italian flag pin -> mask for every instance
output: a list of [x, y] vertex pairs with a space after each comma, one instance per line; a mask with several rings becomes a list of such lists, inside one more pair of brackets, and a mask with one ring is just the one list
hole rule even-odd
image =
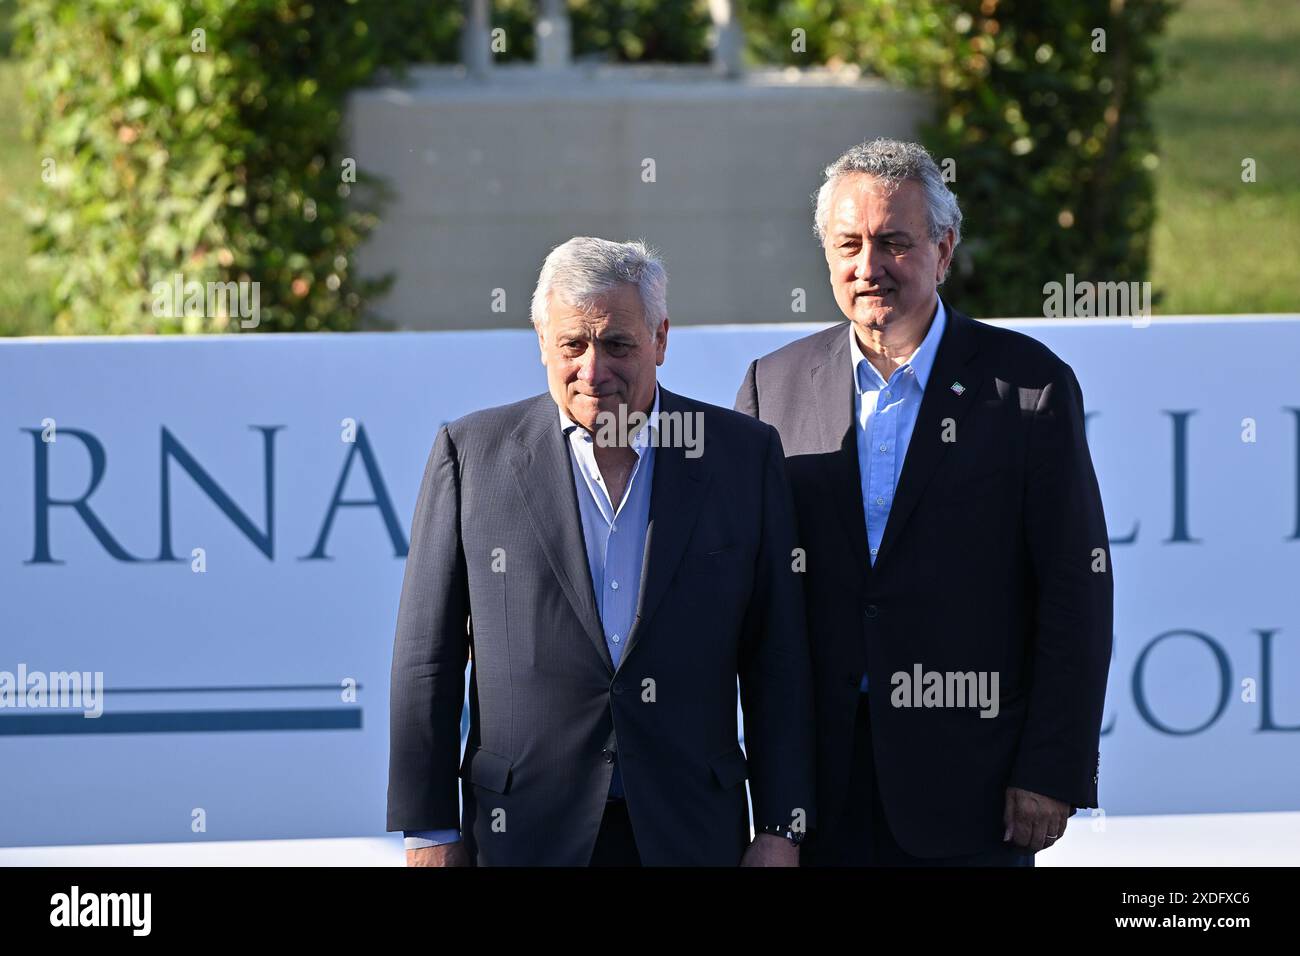
[[959, 382], [955, 382], [949, 387], [955, 394], [959, 396], [963, 394], [966, 388]]

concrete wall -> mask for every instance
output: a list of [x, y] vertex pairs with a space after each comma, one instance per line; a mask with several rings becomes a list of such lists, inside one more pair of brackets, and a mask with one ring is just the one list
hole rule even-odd
[[[396, 284], [375, 311], [407, 329], [471, 329], [526, 326], [530, 295], [543, 258], [553, 246], [574, 235], [645, 239], [663, 253], [669, 273], [669, 311], [674, 324], [819, 320], [837, 317], [811, 226], [812, 197], [823, 167], [850, 145], [877, 136], [912, 137], [927, 108], [920, 96], [839, 72], [780, 70], [752, 72], [739, 81], [723, 80], [706, 67], [578, 67], [560, 72], [523, 66], [495, 68], [487, 82], [467, 79], [459, 68], [420, 68], [407, 83], [361, 90], [349, 101], [348, 146], [361, 171], [386, 177], [396, 193], [381, 226], [358, 255], [363, 275], [396, 271]], [[793, 289], [806, 289], [807, 313], [791, 312]], [[654, 159], [656, 182], [643, 182], [644, 160]], [[492, 311], [495, 289], [505, 290], [505, 312]]]

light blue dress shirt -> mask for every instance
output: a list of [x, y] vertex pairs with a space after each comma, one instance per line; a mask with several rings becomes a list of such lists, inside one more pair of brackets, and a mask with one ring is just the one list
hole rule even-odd
[[[637, 433], [631, 446], [638, 456], [620, 504], [613, 505], [596, 460], [594, 436], [558, 410], [560, 426], [568, 440], [582, 527], [593, 588], [607, 646], [614, 666], [617, 670], [636, 613], [652, 492], [656, 441], [659, 422], [659, 391], [657, 386], [648, 424]], [[412, 849], [459, 841], [459, 831], [450, 829], [429, 831], [405, 831], [405, 848]], [[624, 796], [621, 772], [616, 762], [610, 788], [610, 797]]]
[[[894, 370], [887, 381], [865, 356], [859, 345], [853, 324], [848, 327], [855, 392], [859, 473], [870, 558], [873, 567], [879, 550], [910, 440], [946, 323], [945, 307], [939, 298], [931, 324], [921, 343], [909, 358]], [[865, 673], [861, 683], [861, 691], [868, 689]]]

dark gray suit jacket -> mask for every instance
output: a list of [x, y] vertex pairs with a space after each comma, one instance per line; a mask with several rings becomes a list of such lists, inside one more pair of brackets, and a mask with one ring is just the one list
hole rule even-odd
[[[791, 566], [795, 524], [777, 431], [738, 413], [681, 397], [660, 387], [662, 412], [703, 413], [703, 455], [692, 460], [682, 448], [658, 447], [638, 613], [618, 670], [613, 669], [597, 610], [583, 539], [569, 452], [550, 395], [472, 414], [441, 428], [429, 458], [415, 513], [398, 618], [392, 672], [388, 830], [463, 828], [467, 848], [479, 864], [586, 864], [590, 859], [617, 759], [639, 851], [644, 864], [736, 865], [750, 837], [744, 782], [749, 777], [757, 823], [789, 823], [799, 809], [814, 823], [811, 671], [804, 627], [801, 585]], [[472, 650], [471, 727], [462, 765], [463, 824], [457, 802], [459, 730], [467, 655]], [[746, 757], [737, 744], [736, 679], [744, 707]], [[494, 552], [505, 557], [505, 573], [493, 571]]]
[[[806, 601], [815, 675], [818, 730], [818, 795], [823, 827], [804, 852], [815, 859], [818, 841], [831, 841], [847, 795], [861, 677], [867, 672], [877, 780], [888, 821], [901, 847], [916, 856], [937, 857], [978, 853], [1001, 842], [1005, 787], [1018, 786], [1082, 807], [1097, 806], [1098, 743], [1112, 639], [1113, 589], [1107, 528], [1087, 442], [1081, 389], [1071, 368], [1040, 342], [1015, 331], [975, 322], [948, 305], [948, 321], [923, 398], [875, 565], [869, 559], [860, 484], [848, 322], [809, 336], [752, 363], [737, 396], [737, 408], [775, 426], [781, 435], [796, 506], [800, 545], [807, 548]], [[999, 673], [1001, 701], [997, 718], [981, 718], [976, 709], [891, 707], [892, 674], [925, 670]]]

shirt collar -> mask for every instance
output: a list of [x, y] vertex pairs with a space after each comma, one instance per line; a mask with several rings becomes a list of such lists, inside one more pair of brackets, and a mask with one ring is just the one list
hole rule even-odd
[[[929, 329], [923, 340], [914, 352], [900, 368], [911, 365], [919, 387], [924, 391], [934, 363], [946, 323], [946, 311], [942, 298], [938, 296], [938, 304]], [[862, 390], [857, 373], [860, 362], [867, 360], [858, 343], [853, 323], [850, 321], [848, 331], [850, 341], [852, 368], [855, 387], [858, 391]]]
[[[632, 445], [639, 458], [650, 443], [650, 437], [652, 429], [657, 438], [660, 415], [660, 389], [656, 383], [653, 403], [646, 426], [639, 431]], [[557, 404], [558, 417], [563, 433], [572, 440], [575, 435], [590, 443], [592, 439], [591, 433], [567, 416], [563, 409]]]

